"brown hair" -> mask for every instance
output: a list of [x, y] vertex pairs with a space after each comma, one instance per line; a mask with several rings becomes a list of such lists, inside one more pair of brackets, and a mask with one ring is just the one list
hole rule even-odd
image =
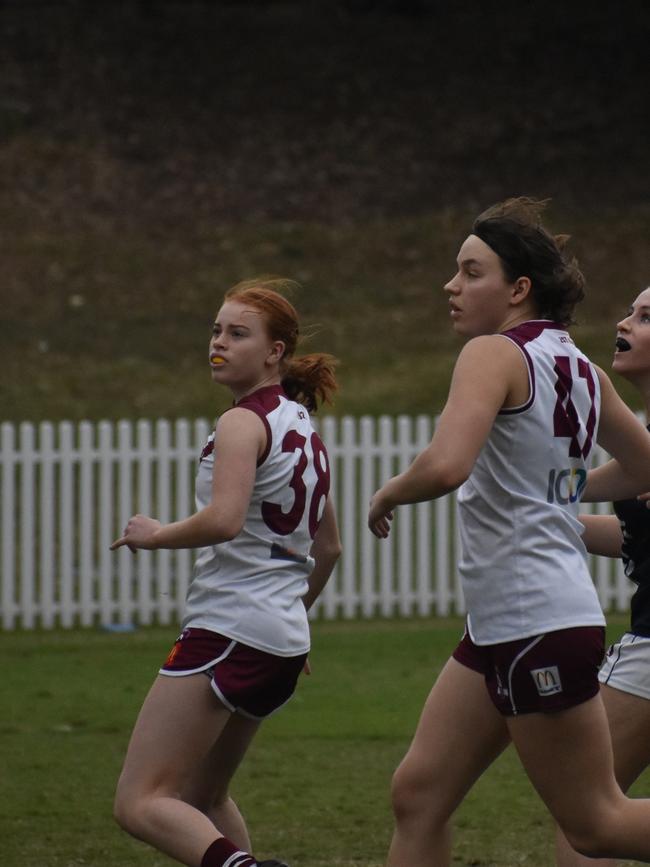
[[549, 200], [537, 200], [525, 197], [508, 199], [489, 208], [476, 219], [471, 232], [481, 239], [499, 256], [506, 279], [511, 282], [522, 276], [530, 278], [532, 295], [540, 316], [554, 320], [566, 326], [572, 323], [574, 307], [584, 298], [585, 280], [576, 259], [563, 252], [569, 235], [551, 235], [541, 223], [541, 215]]
[[293, 358], [299, 339], [299, 329], [298, 316], [294, 306], [286, 299], [285, 294], [292, 294], [302, 288], [296, 281], [280, 277], [262, 277], [242, 281], [228, 290], [224, 300], [235, 300], [249, 305], [263, 315], [272, 340], [282, 341], [286, 347], [280, 363], [281, 383], [288, 397], [302, 404], [311, 412], [316, 411], [319, 404], [325, 402], [332, 403], [333, 394], [338, 388], [334, 373], [337, 360], [334, 356], [323, 353], [314, 353]]

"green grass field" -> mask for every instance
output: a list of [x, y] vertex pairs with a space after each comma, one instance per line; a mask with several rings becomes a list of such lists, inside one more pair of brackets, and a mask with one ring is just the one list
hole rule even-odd
[[[313, 675], [304, 679], [291, 705], [265, 725], [240, 771], [234, 793], [249, 822], [256, 852], [262, 857], [283, 856], [294, 867], [323, 867], [327, 865], [378, 867], [383, 863], [392, 826], [388, 795], [390, 775], [406, 749], [430, 684], [457, 640], [461, 627], [459, 619], [314, 623]], [[122, 636], [91, 631], [0, 634], [3, 677], [0, 686], [3, 785], [0, 794], [2, 867], [77, 867], [81, 865], [108, 867], [155, 867], [174, 863], [121, 832], [110, 818], [113, 789], [134, 719], [147, 687], [175, 636], [173, 629], [153, 628]], [[552, 863], [551, 822], [509, 749], [481, 780], [456, 816], [455, 865], [547, 865]], [[637, 794], [648, 793], [648, 780], [637, 783]], [[616, 620], [611, 633], [621, 633], [625, 621]]]

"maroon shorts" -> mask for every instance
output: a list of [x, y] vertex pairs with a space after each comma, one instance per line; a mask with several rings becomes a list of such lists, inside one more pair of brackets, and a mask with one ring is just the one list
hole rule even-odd
[[280, 657], [256, 649], [209, 630], [197, 628], [188, 628], [180, 635], [160, 671], [165, 676], [181, 676], [204, 673], [210, 677], [213, 690], [222, 703], [230, 710], [254, 719], [262, 719], [276, 711], [290, 699], [295, 689], [298, 678], [304, 666], [307, 654], [294, 657]]
[[452, 655], [458, 662], [483, 675], [492, 701], [500, 713], [506, 716], [538, 712], [555, 712], [583, 703], [599, 692], [598, 671], [604, 656], [605, 627], [586, 626], [565, 629], [495, 645], [479, 646], [473, 643], [467, 631]]

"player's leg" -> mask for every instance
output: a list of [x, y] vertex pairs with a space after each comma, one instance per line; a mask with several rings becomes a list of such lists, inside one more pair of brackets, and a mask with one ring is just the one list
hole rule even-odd
[[[626, 791], [639, 775], [650, 763], [650, 700], [606, 685], [601, 685], [601, 694], [609, 722], [614, 758], [614, 766], [616, 778], [623, 791]], [[557, 839], [556, 862], [559, 867], [588, 867], [593, 864], [593, 859], [587, 858], [579, 854], [569, 845], [561, 831], [558, 831]], [[609, 859], [600, 859], [597, 867], [615, 867], [616, 861]]]
[[609, 720], [614, 752], [615, 773], [621, 787], [626, 790], [650, 763], [650, 700], [604, 685], [601, 688], [601, 694]]
[[439, 676], [425, 704], [412, 744], [393, 778], [392, 798], [396, 824], [388, 858], [388, 867], [403, 867], [407, 864], [416, 864], [420, 867], [442, 867], [450, 861], [450, 836], [449, 819], [475, 781], [508, 744], [509, 738], [504, 720], [494, 706], [488, 694], [483, 675], [451, 658]]
[[554, 713], [532, 713], [508, 718], [508, 727], [513, 741], [530, 779], [573, 847], [583, 854], [593, 857], [617, 857], [650, 862], [650, 800], [631, 800], [625, 797], [616, 781], [608, 721], [600, 694], [582, 703]]
[[144, 702], [134, 729], [116, 792], [115, 815], [118, 823], [127, 831], [190, 867], [200, 867], [205, 851], [221, 836], [208, 816], [182, 800], [182, 794], [196, 774], [196, 769], [206, 758], [229, 721], [231, 713], [214, 695], [208, 678], [201, 673], [182, 677], [158, 676]]
[[244, 851], [251, 852], [251, 842], [244, 819], [234, 801], [229, 795], [229, 787], [232, 777], [239, 766], [260, 724], [257, 720], [254, 720], [234, 712], [230, 717], [206, 758], [197, 768], [182, 793], [183, 799], [207, 815], [218, 830]]

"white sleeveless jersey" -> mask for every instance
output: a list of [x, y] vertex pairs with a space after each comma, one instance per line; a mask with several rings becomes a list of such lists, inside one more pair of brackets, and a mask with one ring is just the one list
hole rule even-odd
[[[309, 550], [320, 521], [329, 489], [329, 468], [326, 450], [312, 426], [308, 411], [301, 405], [288, 399], [279, 385], [261, 388], [236, 404], [256, 413], [265, 424], [268, 446], [259, 461], [252, 495], [243, 529], [233, 540], [201, 549], [188, 592], [183, 626], [209, 629], [250, 646], [280, 656], [294, 656], [307, 652], [310, 644], [307, 615], [302, 599], [307, 590], [307, 579], [315, 564]], [[196, 484], [196, 505], [199, 510], [210, 503], [214, 457], [214, 437], [213, 433], [202, 453]]]
[[480, 645], [500, 643], [565, 628], [605, 624], [603, 614], [587, 567], [586, 550], [581, 540], [582, 526], [576, 516], [597, 431], [600, 408], [600, 386], [596, 370], [575, 345], [563, 326], [549, 321], [530, 321], [502, 334], [518, 346], [526, 362], [529, 375], [529, 398], [524, 406], [501, 410], [467, 481], [460, 488], [458, 497], [462, 553], [459, 566], [468, 614], [468, 630], [473, 641]]

